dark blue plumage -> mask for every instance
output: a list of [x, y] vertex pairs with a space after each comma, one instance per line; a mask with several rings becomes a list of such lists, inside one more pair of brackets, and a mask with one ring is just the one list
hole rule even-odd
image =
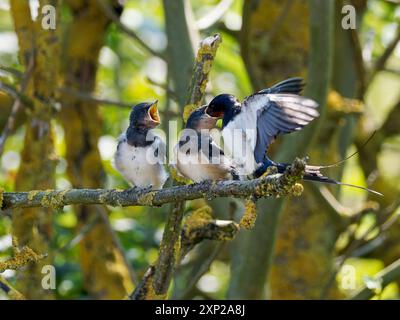
[[209, 131], [205, 130], [214, 128], [216, 124], [217, 118], [209, 115], [205, 112], [206, 105], [192, 112], [187, 121], [185, 130], [181, 133], [178, 144], [175, 148], [176, 160], [176, 168], [180, 174], [196, 182], [211, 180], [238, 179], [232, 160], [224, 154], [223, 150], [215, 143]]
[[[225, 147], [230, 151], [241, 174], [260, 176], [271, 166], [276, 166], [279, 172], [285, 171], [288, 164], [276, 163], [269, 159], [266, 153], [270, 144], [280, 135], [298, 131], [320, 115], [317, 110], [318, 105], [314, 100], [299, 96], [305, 84], [301, 78], [291, 78], [249, 96], [241, 104], [234, 95], [224, 94], [219, 95], [210, 102], [206, 111], [209, 115], [223, 119], [222, 133]], [[326, 183], [347, 185], [324, 176], [320, 172], [321, 167], [307, 165], [304, 179]], [[236, 130], [241, 130], [241, 134], [234, 136]], [[243, 145], [246, 146], [241, 149], [236, 146]], [[236, 139], [238, 135], [240, 142]], [[364, 188], [350, 185], [359, 188]]]
[[168, 176], [164, 166], [166, 151], [166, 145], [162, 138], [155, 133], [153, 129], [160, 124], [160, 119], [157, 107], [157, 101], [149, 103], [141, 103], [133, 107], [130, 114], [129, 128], [119, 137], [117, 149], [114, 158], [114, 164], [116, 168], [127, 181], [136, 187], [158, 189], [162, 188]]

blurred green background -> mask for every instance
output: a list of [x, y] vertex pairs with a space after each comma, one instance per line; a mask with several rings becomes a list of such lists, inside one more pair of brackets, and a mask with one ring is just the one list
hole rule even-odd
[[[179, 113], [180, 108], [173, 99], [168, 99], [165, 87], [172, 87], [168, 74], [168, 62], [151, 54], [113, 23], [109, 25], [98, 59], [99, 64], [93, 96], [123, 102], [129, 105], [148, 100], [159, 99], [160, 110], [168, 110]], [[251, 81], [241, 53], [240, 34], [242, 28], [243, 0], [233, 0], [217, 22], [199, 32], [201, 38], [219, 31], [223, 40], [218, 50], [207, 90], [207, 101], [217, 94], [224, 92], [243, 98], [257, 89]], [[156, 258], [167, 210], [142, 207], [110, 208], [110, 223], [121, 243], [128, 262], [139, 277]], [[66, 207], [55, 215], [54, 234], [51, 245], [55, 253], [55, 264], [57, 272], [56, 299], [84, 299], [90, 297], [83, 283], [76, 238], [78, 221], [72, 207]], [[367, 0], [363, 19], [357, 29], [359, 36], [365, 66], [369, 68], [380, 57], [399, 30], [400, 7], [396, 1]], [[362, 97], [364, 105], [363, 125], [370, 131], [379, 129], [393, 108], [399, 108], [400, 90], [400, 46], [396, 46], [386, 64], [384, 70], [379, 70]], [[120, 21], [139, 36], [153, 50], [160, 52], [167, 50], [168, 39], [166, 34], [163, 2], [158, 0], [126, 0]], [[130, 108], [102, 103], [99, 108], [103, 122], [98, 124], [101, 128], [101, 136], [97, 143], [106, 175], [105, 188], [128, 188], [127, 184], [113, 167], [111, 162], [116, 146], [116, 138], [126, 129]], [[230, 281], [231, 259], [221, 252], [199, 278], [187, 298], [208, 298], [225, 299]], [[384, 139], [377, 156], [379, 173], [395, 195], [400, 193], [400, 136], [396, 134]], [[18, 60], [18, 41], [14, 30], [8, 0], [0, 0], [0, 65], [24, 71]], [[24, 126], [20, 124], [7, 141], [4, 152], [0, 160], [0, 186], [8, 191], [14, 190], [15, 177], [21, 162], [20, 154], [24, 143]], [[361, 255], [347, 259], [344, 266], [354, 266], [357, 288], [367, 282], [369, 278], [384, 268], [386, 262], [379, 258]], [[56, 188], [63, 189], [72, 187], [67, 175], [66, 147], [63, 128], [59, 121], [53, 120], [56, 136], [55, 145], [59, 161], [56, 167]], [[358, 154], [345, 163], [341, 181], [361, 185], [367, 185], [367, 177], [360, 166], [360, 158]], [[336, 197], [343, 206], [356, 211], [364, 206], [368, 195], [363, 191], [342, 187]], [[350, 225], [338, 238], [335, 251], [347, 246], [349, 228], [357, 228], [356, 236], [377, 223], [376, 215], [372, 212], [363, 216], [360, 222]], [[7, 259], [11, 253], [11, 240], [12, 224], [9, 218], [0, 218], [0, 259]], [[194, 24], [213, 11], [220, 1], [208, 0], [191, 0], [190, 4], [194, 15]], [[399, 288], [395, 282], [380, 292], [378, 298], [399, 298]], [[0, 81], [15, 86], [19, 80], [5, 71], [0, 70]], [[60, 25], [68, 25], [73, 18], [68, 7], [63, 6]], [[344, 275], [339, 271], [337, 278], [338, 287], [345, 298], [350, 296], [356, 291], [342, 288], [340, 284]], [[1, 274], [13, 284], [17, 272], [8, 270]], [[184, 264], [197, 263], [195, 250], [185, 259]], [[369, 238], [378, 238], [381, 231], [376, 228], [375, 233], [368, 233]], [[351, 142], [345, 153], [350, 154], [357, 149]], [[280, 77], [298, 76], [289, 72]], [[191, 210], [195, 203], [187, 206], [187, 211]], [[397, 209], [395, 224], [399, 222]], [[0, 298], [7, 298], [1, 291]]]

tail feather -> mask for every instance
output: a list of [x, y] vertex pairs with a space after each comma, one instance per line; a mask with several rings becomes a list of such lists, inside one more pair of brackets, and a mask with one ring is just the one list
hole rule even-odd
[[269, 88], [259, 91], [259, 93], [269, 94], [288, 93], [299, 95], [303, 89], [304, 85], [303, 79], [298, 77], [293, 77], [295, 78], [290, 78], [280, 82]]
[[321, 167], [315, 166], [306, 166], [306, 172], [303, 178], [305, 180], [331, 184], [344, 186], [351, 187], [367, 191], [377, 195], [383, 196], [384, 195], [374, 190], [364, 187], [356, 185], [341, 182], [325, 176], [319, 171]]
[[[306, 165], [305, 171], [305, 175], [303, 177], [304, 180], [330, 184], [351, 187], [367, 191], [377, 195], [383, 196], [383, 194], [371, 189], [364, 187], [356, 185], [340, 182], [328, 177], [323, 175], [320, 170], [324, 168], [323, 166], [316, 166]], [[289, 164], [283, 163], [276, 163], [267, 158], [264, 162], [259, 168], [254, 171], [253, 175], [257, 178], [264, 174], [268, 168], [268, 167], [273, 166], [277, 167], [279, 173], [284, 173]]]

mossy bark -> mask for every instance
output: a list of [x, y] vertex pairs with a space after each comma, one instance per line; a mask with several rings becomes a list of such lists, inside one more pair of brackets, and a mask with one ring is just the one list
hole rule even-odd
[[[56, 157], [54, 151], [54, 139], [51, 125], [52, 113], [51, 103], [55, 96], [56, 87], [58, 82], [59, 30], [45, 29], [41, 27], [41, 18], [32, 23], [28, 1], [11, 1], [11, 10], [20, 47], [20, 59], [26, 68], [34, 61], [34, 70], [32, 80], [27, 93], [34, 103], [26, 127], [24, 145], [21, 156], [21, 164], [16, 179], [15, 190], [49, 189], [55, 186], [55, 173]], [[18, 273], [18, 281], [17, 288], [29, 299], [48, 299], [53, 297], [53, 292], [43, 289], [41, 285], [42, 275], [41, 271], [43, 266], [53, 263], [53, 255], [50, 249], [50, 243], [52, 235], [53, 210], [49, 208], [31, 208], [22, 210], [13, 210], [13, 233], [21, 245], [27, 245], [39, 254], [47, 254], [46, 258], [34, 264], [29, 265]], [[40, 1], [40, 7], [49, 4], [59, 8], [60, 1], [44, 1]]]
[[259, 90], [276, 81], [293, 76], [305, 76], [305, 64], [307, 64], [309, 43], [309, 33], [308, 29], [309, 19], [308, 3], [304, 0], [294, 1], [270, 0], [250, 0], [244, 1], [243, 14], [243, 25], [240, 36], [240, 42], [242, 55], [254, 89]]
[[[102, 216], [86, 235], [80, 244], [80, 260], [85, 286], [91, 296], [97, 299], [120, 299], [127, 295], [133, 288], [131, 273], [107, 219], [108, 210], [102, 206], [75, 206], [80, 228], [90, 221], [97, 215]], [[62, 109], [60, 117], [65, 132], [66, 150], [66, 156], [68, 164], [67, 173], [73, 187], [80, 188], [99, 188], [103, 186], [105, 175], [97, 145], [101, 133], [102, 121], [97, 103], [84, 102], [67, 95], [62, 95]], [[67, 1], [73, 13], [73, 20], [69, 28], [65, 42], [66, 48], [63, 69], [63, 80], [66, 87], [76, 89], [85, 93], [93, 93], [95, 85], [99, 51], [103, 45], [106, 31], [109, 24], [109, 20], [95, 1], [83, 1]], [[110, 6], [118, 2], [110, 1]]]
[[[235, 241], [237, 253], [233, 255], [231, 284], [228, 293], [228, 298], [245, 299], [258, 299], [267, 297], [284, 299], [317, 297], [319, 292], [311, 295], [312, 290], [322, 286], [315, 272], [328, 275], [333, 265], [333, 245], [337, 236], [332, 232], [328, 217], [316, 204], [305, 184], [305, 192], [301, 198], [273, 199], [259, 201], [258, 207], [259, 213], [254, 229], [240, 234]], [[264, 0], [246, 2], [244, 9], [245, 24], [242, 36], [242, 52], [254, 86], [258, 89], [271, 85], [287, 77], [294, 76], [304, 76], [308, 73], [306, 80], [308, 84], [305, 95], [313, 98], [320, 103], [321, 117], [318, 121], [322, 124], [325, 112], [325, 103], [329, 85], [332, 56], [333, 16], [332, 1], [286, 1]], [[305, 155], [320, 129], [319, 123], [315, 122], [300, 133], [286, 136], [280, 144], [274, 144], [269, 152], [276, 161], [289, 162], [293, 157]], [[264, 285], [268, 279], [270, 294]], [[312, 152], [311, 157], [313, 163], [317, 163]], [[309, 66], [307, 73], [307, 59]]]

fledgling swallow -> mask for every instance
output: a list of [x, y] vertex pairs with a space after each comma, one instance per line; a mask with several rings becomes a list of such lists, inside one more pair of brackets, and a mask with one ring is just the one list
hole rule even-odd
[[[302, 78], [290, 78], [279, 83], [270, 88], [264, 89], [245, 98], [242, 104], [235, 96], [228, 94], [221, 94], [215, 97], [208, 105], [205, 111], [209, 116], [222, 118], [222, 134], [225, 148], [229, 151], [233, 158], [240, 176], [253, 175], [258, 178], [271, 166], [277, 167], [280, 173], [284, 172], [289, 164], [277, 163], [268, 158], [267, 153], [268, 147], [278, 136], [300, 130], [320, 115], [317, 110], [318, 105], [314, 100], [300, 96], [304, 84]], [[320, 171], [324, 166], [306, 166], [305, 180], [344, 185], [363, 189], [375, 193], [375, 191], [361, 187], [342, 183], [324, 176]]]
[[155, 133], [153, 129], [157, 127], [160, 123], [160, 118], [157, 107], [157, 101], [141, 103], [133, 107], [130, 113], [130, 122], [126, 132], [121, 135], [118, 140], [117, 150], [114, 157], [114, 163], [116, 168], [126, 180], [135, 187], [142, 188], [150, 188], [154, 190], [161, 189], [168, 177], [167, 172], [164, 167], [166, 151], [166, 145], [160, 136]]
[[175, 148], [176, 166], [179, 173], [195, 182], [222, 180], [229, 179], [238, 179], [232, 159], [226, 156], [223, 151], [214, 141], [209, 130], [214, 128], [218, 119], [205, 113], [206, 105], [192, 112], [189, 117], [186, 124], [185, 130], [181, 133], [179, 141]]

